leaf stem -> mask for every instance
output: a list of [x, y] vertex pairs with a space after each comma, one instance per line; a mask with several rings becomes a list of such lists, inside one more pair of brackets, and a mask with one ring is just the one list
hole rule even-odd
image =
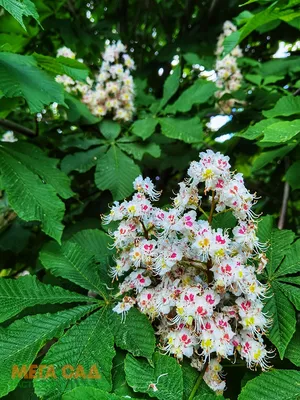
[[215, 200], [215, 191], [212, 191], [212, 200], [210, 214], [208, 220], [208, 221], [211, 226], [212, 218], [213, 220], [213, 215], [216, 203]]
[[196, 393], [203, 379], [204, 374], [207, 366], [207, 364], [206, 362], [202, 370], [191, 392], [189, 398], [188, 396], [188, 400], [193, 400]]
[[140, 222], [143, 228], [145, 238], [148, 240], [149, 238], [148, 230], [146, 228], [143, 221], [140, 219]]
[[232, 208], [226, 208], [228, 209], [224, 209], [224, 210], [217, 213], [212, 216], [214, 217], [218, 215], [226, 213], [233, 210]]
[[33, 137], [37, 136], [36, 132], [34, 132], [34, 131], [16, 123], [15, 122], [4, 119], [0, 119], [0, 125], [1, 125], [6, 128], [22, 134], [28, 137]]
[[207, 213], [199, 206], [199, 208], [198, 206], [199, 211], [203, 213], [208, 220], [209, 218], [209, 217]]
[[[283, 194], [282, 203], [279, 220], [278, 223], [278, 229], [283, 229], [286, 217], [288, 204], [290, 189], [289, 183], [286, 181], [284, 185], [284, 189]], [[287, 170], [289, 167], [289, 160], [287, 157], [285, 160], [285, 169]]]

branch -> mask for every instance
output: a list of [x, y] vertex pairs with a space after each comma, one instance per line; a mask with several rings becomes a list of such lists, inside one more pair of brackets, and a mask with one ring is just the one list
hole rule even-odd
[[[284, 187], [282, 203], [279, 220], [278, 223], [278, 227], [279, 229], [283, 229], [284, 226], [287, 209], [289, 196], [290, 188], [289, 183], [286, 181], [284, 185]], [[289, 166], [289, 162], [287, 158], [285, 163], [286, 165], [286, 170], [287, 170]]]
[[293, 96], [297, 96], [300, 92], [300, 88], [298, 88], [293, 94]]
[[71, 15], [76, 19], [77, 18], [77, 14], [72, 1], [71, 0], [67, 0], [67, 6]]
[[215, 8], [217, 4], [218, 0], [213, 0], [211, 3], [211, 5], [209, 9], [208, 16], [208, 20], [210, 20], [213, 14]]
[[34, 131], [16, 123], [5, 119], [0, 119], [0, 125], [1, 125], [6, 128], [15, 132], [20, 133], [28, 137], [35, 137], [36, 135], [36, 133]]

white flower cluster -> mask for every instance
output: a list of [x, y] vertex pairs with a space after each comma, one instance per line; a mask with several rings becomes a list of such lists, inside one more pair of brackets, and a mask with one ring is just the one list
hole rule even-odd
[[[238, 45], [228, 54], [222, 58], [222, 55], [224, 48], [223, 44], [226, 37], [230, 36], [231, 34], [237, 30], [236, 26], [229, 21], [226, 21], [223, 26], [223, 32], [218, 39], [216, 52], [217, 58], [215, 70], [216, 70], [217, 78], [216, 84], [219, 89], [215, 94], [217, 98], [221, 98], [225, 94], [229, 94], [233, 92], [238, 90], [241, 86], [242, 76], [241, 72], [237, 64], [237, 58], [244, 56], [241, 49]], [[237, 101], [234, 99], [230, 99], [226, 100], [222, 100], [218, 103], [220, 108], [224, 113], [229, 114]]]
[[[66, 91], [79, 94], [83, 103], [87, 105], [93, 115], [100, 117], [111, 114], [114, 120], [131, 121], [134, 110], [134, 86], [131, 72], [135, 67], [134, 62], [130, 56], [126, 53], [126, 48], [119, 40], [117, 43], [107, 46], [103, 54], [103, 61], [100, 69], [94, 80], [87, 78], [86, 83], [74, 80], [66, 75], [58, 75], [55, 80], [64, 85]], [[58, 50], [57, 55], [75, 59], [76, 55], [69, 49], [64, 47]]]
[[19, 140], [14, 136], [14, 132], [12, 131], [6, 131], [3, 135], [1, 139], [2, 142], [15, 142]]
[[[70, 93], [83, 95], [85, 93], [91, 88], [93, 84], [93, 80], [88, 77], [86, 78], [86, 82], [82, 82], [77, 80], [73, 80], [72, 78], [67, 75], [57, 75], [55, 79], [57, 83], [63, 84], [66, 91]], [[57, 49], [57, 57], [63, 56], [61, 57], [69, 58], [75, 60], [77, 55], [70, 49], [64, 46], [64, 47]], [[57, 112], [56, 107], [57, 109], [57, 103], [52, 103], [56, 105], [52, 110], [55, 115]], [[76, 60], [80, 62], [84, 62], [81, 58]]]
[[57, 50], [57, 57], [63, 57], [72, 59], [76, 59], [76, 52], [75, 54], [72, 50], [65, 46], [63, 46]]
[[135, 68], [134, 62], [130, 56], [126, 53], [126, 48], [119, 40], [116, 44], [108, 45], [103, 54], [103, 61], [99, 73], [95, 78], [95, 88], [88, 91], [83, 97], [83, 101], [89, 108], [93, 114], [99, 117], [103, 116], [109, 113], [113, 114], [113, 119], [127, 121], [131, 120], [134, 110], [134, 88], [133, 79], [130, 72]]
[[[262, 311], [263, 305], [261, 300], [264, 296], [267, 288], [257, 280], [256, 272], [260, 272], [265, 267], [267, 260], [256, 234], [255, 213], [250, 209], [256, 201], [255, 196], [248, 191], [244, 184], [242, 174], [230, 172], [229, 157], [209, 150], [200, 154], [200, 161], [192, 162], [188, 171], [188, 178], [179, 184], [179, 192], [174, 199], [173, 206], [167, 209], [155, 207], [151, 201], [159, 200], [159, 195], [150, 179], [139, 177], [134, 181], [135, 193], [132, 200], [114, 203], [109, 214], [103, 218], [104, 222], [121, 221], [112, 235], [117, 254], [111, 276], [120, 281], [119, 289], [124, 298], [113, 309], [124, 318], [128, 310], [135, 305], [152, 320], [157, 320], [162, 349], [180, 360], [185, 356], [191, 358], [191, 365], [200, 369], [209, 362], [204, 378], [208, 385], [215, 390], [223, 391], [226, 383], [222, 380], [220, 362], [222, 358], [235, 360], [238, 353], [250, 369], [260, 366], [264, 369], [268, 368], [267, 362], [269, 355], [264, 345], [262, 336], [270, 323]], [[217, 226], [218, 214], [230, 211], [236, 219], [236, 226], [231, 229], [223, 229]], [[208, 213], [203, 210], [201, 193], [211, 205]], [[199, 192], [201, 182], [204, 190]]]

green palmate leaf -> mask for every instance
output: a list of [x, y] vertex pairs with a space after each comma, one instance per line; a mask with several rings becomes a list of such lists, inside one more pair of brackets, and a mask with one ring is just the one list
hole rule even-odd
[[18, 21], [25, 31], [26, 31], [26, 27], [24, 23], [23, 18], [25, 16], [30, 16], [34, 18], [38, 23], [39, 21], [39, 15], [34, 4], [34, 3], [29, 0], [25, 0], [21, 1], [17, 0], [0, 0], [0, 7], [2, 7], [8, 12]]
[[56, 192], [50, 184], [43, 183], [42, 180], [23, 164], [19, 160], [19, 153], [16, 158], [13, 153], [7, 146], [0, 145], [0, 170], [2, 186], [6, 191], [11, 206], [18, 216], [26, 221], [42, 221], [42, 230], [47, 234], [60, 242], [63, 229], [61, 221], [63, 217], [65, 208], [64, 203], [57, 197]]
[[278, 281], [277, 284], [279, 288], [285, 295], [294, 305], [297, 310], [300, 310], [300, 288], [296, 286], [288, 284], [282, 283]]
[[4, 97], [0, 99], [0, 118], [6, 118], [20, 103], [20, 99], [16, 98], [8, 99], [10, 98], [4, 98]]
[[291, 245], [294, 239], [295, 235], [292, 231], [286, 230], [273, 229], [273, 219], [269, 216], [264, 218], [259, 222], [258, 229], [258, 236], [261, 242], [266, 242], [268, 239], [268, 245], [267, 256], [269, 260], [265, 270], [269, 281], [270, 289], [267, 297], [265, 301], [265, 306], [264, 310], [272, 320], [272, 326], [268, 333], [268, 337], [277, 348], [281, 358], [283, 358], [286, 348], [295, 330], [296, 321], [294, 308], [290, 301], [297, 302], [295, 290], [299, 290], [295, 287], [291, 287], [290, 293], [287, 292], [287, 285], [279, 282], [275, 279], [279, 275], [288, 273], [299, 268], [299, 263], [297, 259], [297, 254], [299, 250], [297, 244]]
[[153, 360], [154, 367], [151, 366], [147, 360], [138, 360], [128, 354], [125, 361], [125, 371], [128, 384], [132, 387], [135, 392], [141, 392], [149, 394], [151, 397], [155, 397], [161, 400], [177, 400], [182, 398], [183, 394], [183, 384], [181, 368], [175, 359], [168, 356], [163, 355], [159, 353], [154, 353]]
[[139, 160], [143, 160], [142, 159], [146, 153], [150, 155], [155, 158], [156, 158], [160, 157], [161, 153], [160, 146], [154, 143], [137, 143], [139, 142], [122, 143], [118, 142], [117, 144], [119, 148], [130, 155], [132, 155], [135, 159]]
[[136, 105], [149, 106], [155, 101], [155, 97], [151, 94], [149, 92], [145, 93], [145, 90], [147, 86], [147, 80], [145, 79], [136, 78], [135, 80], [134, 78], [135, 94], [136, 94], [135, 103]]
[[[291, 247], [291, 243], [293, 242], [295, 235], [292, 231], [286, 230], [272, 229], [270, 222], [270, 218], [265, 218], [259, 225], [259, 229], [258, 233], [261, 240], [265, 241], [268, 245], [268, 249], [266, 254], [269, 261], [267, 265], [266, 270], [268, 277], [271, 278], [277, 275], [279, 270], [277, 270], [285, 255], [287, 254]], [[264, 235], [261, 234], [262, 230], [264, 230]]]
[[104, 143], [104, 140], [99, 138], [91, 137], [86, 136], [84, 133], [79, 133], [75, 135], [73, 133], [68, 135], [63, 135], [59, 144], [59, 148], [63, 150], [65, 150], [71, 148], [78, 148], [84, 150], [86, 150], [93, 146], [100, 145]]
[[183, 54], [183, 56], [187, 63], [189, 63], [191, 65], [197, 64], [202, 65], [202, 58], [197, 55], [198, 54], [192, 53], [187, 53]]
[[273, 280], [269, 293], [267, 293], [271, 296], [267, 298], [265, 302], [264, 312], [266, 312], [272, 319], [272, 326], [269, 331], [267, 336], [276, 347], [279, 353], [281, 359], [283, 359], [286, 349], [295, 331], [296, 324], [295, 311], [293, 306], [290, 302], [282, 292], [277, 282]]
[[79, 324], [74, 326], [52, 346], [43, 360], [42, 364], [56, 366], [56, 379], [44, 377], [40, 368], [37, 372], [37, 376], [34, 381], [35, 393], [42, 398], [60, 399], [63, 394], [70, 391], [76, 387], [83, 386], [91, 386], [111, 392], [112, 384], [111, 372], [112, 368], [112, 361], [115, 354], [113, 334], [112, 336], [106, 316], [105, 310], [100, 310], [95, 313]]
[[202, 394], [200, 395], [195, 397], [194, 400], [225, 400], [225, 398], [223, 396], [214, 394]]
[[273, 400], [295, 400], [299, 398], [300, 394], [300, 372], [292, 370], [273, 370], [267, 373], [263, 373], [257, 377], [249, 381], [243, 388], [237, 400], [270, 400], [270, 395]]
[[[124, 400], [124, 397], [121, 397], [116, 395], [112, 393], [108, 393], [100, 389], [94, 388], [95, 387], [90, 387], [86, 386], [88, 387], [78, 387], [67, 393], [62, 396], [62, 400], [80, 400], [84, 399], [95, 400]], [[132, 397], [129, 397], [133, 400], [137, 400]]]
[[285, 357], [289, 359], [292, 363], [298, 367], [300, 367], [300, 327], [299, 324], [295, 333], [286, 350]]
[[[276, 277], [289, 274], [296, 273], [300, 271], [300, 240], [298, 240], [292, 245], [285, 249], [290, 251], [286, 252], [286, 256], [283, 262], [278, 269], [275, 274]], [[291, 231], [280, 231], [283, 232], [290, 232], [291, 238], [294, 238]]]
[[242, 28], [233, 35], [231, 39], [230, 48], [232, 49], [239, 43], [243, 40], [252, 32], [256, 29], [272, 21], [279, 19], [283, 15], [288, 14], [291, 12], [283, 13], [285, 12], [280, 13], [279, 11], [275, 10], [273, 6], [271, 6], [263, 11], [253, 15]]
[[263, 217], [262, 217], [259, 222], [258, 225], [258, 236], [261, 243], [266, 243], [270, 240], [271, 232], [273, 228], [274, 224], [273, 218], [271, 215], [267, 215]]
[[149, 117], [144, 119], [135, 121], [132, 126], [132, 131], [135, 135], [140, 137], [144, 140], [151, 136], [153, 134], [158, 123], [158, 120], [151, 117]]
[[81, 252], [94, 257], [99, 264], [97, 269], [100, 280], [102, 287], [102, 292], [104, 293], [108, 292], [106, 288], [112, 286], [111, 279], [109, 273], [110, 258], [114, 252], [111, 249], [112, 242], [112, 238], [106, 233], [97, 229], [88, 229], [84, 230], [81, 230], [71, 237], [70, 242], [75, 243], [81, 247]]
[[185, 59], [188, 64], [193, 65], [197, 64], [205, 67], [205, 69], [210, 70], [212, 69], [215, 61], [214, 57], [210, 56], [203, 56], [199, 57], [197, 54], [193, 53], [187, 53], [183, 54], [183, 56], [184, 60]]
[[292, 19], [296, 17], [295, 13], [291, 10], [286, 10], [282, 11], [278, 10], [274, 7], [276, 3], [274, 3], [268, 8], [254, 15], [245, 25], [241, 30], [239, 38], [237, 43], [241, 42], [244, 39], [252, 32], [256, 29], [272, 21], [285, 18], [286, 19], [290, 18]]
[[119, 350], [118, 349], [115, 357], [113, 361], [112, 377], [113, 385], [113, 390], [112, 390], [116, 395], [126, 397], [124, 396], [129, 396], [130, 398], [134, 398], [135, 396], [133, 391], [131, 387], [127, 384], [126, 379], [124, 367], [125, 359], [127, 352]]
[[293, 231], [287, 230], [280, 230], [276, 229], [271, 232], [270, 242], [269, 240], [270, 245], [267, 251], [267, 257], [269, 258], [269, 262], [267, 268], [270, 276], [272, 276], [281, 262], [283, 258], [287, 253], [290, 248], [292, 242], [293, 242], [295, 235]]
[[65, 74], [69, 76], [75, 80], [79, 80], [83, 81], [87, 78], [88, 74], [88, 68], [84, 64], [79, 62], [79, 61], [68, 58], [62, 57], [55, 58], [35, 53], [33, 53], [33, 56], [36, 60], [39, 66], [45, 70], [50, 72], [55, 75], [65, 75]]
[[37, 147], [25, 142], [18, 142], [13, 144], [9, 143], [3, 144], [7, 153], [19, 161], [30, 170], [34, 173], [40, 176], [44, 184], [46, 183], [51, 185], [62, 198], [67, 199], [73, 196], [74, 194], [70, 187], [71, 183], [67, 175], [57, 168], [57, 165], [59, 160], [50, 158]]
[[266, 85], [274, 83], [280, 80], [284, 79], [284, 76], [270, 75], [272, 76], [268, 76], [264, 78], [263, 84]]
[[[254, 74], [246, 74], [245, 77], [245, 79], [252, 83], [253, 83], [258, 86], [260, 85], [262, 80], [262, 76]], [[236, 33], [235, 31], [234, 33]]]
[[52, 314], [45, 314], [26, 317], [13, 323], [8, 327], [0, 330], [0, 396], [4, 396], [15, 388], [19, 382], [26, 373], [36, 357], [39, 351], [48, 340], [62, 335], [64, 330], [95, 308], [95, 305], [81, 306]]
[[0, 316], [0, 323], [16, 315], [25, 308], [40, 304], [47, 304], [85, 302], [90, 302], [91, 298], [74, 293], [56, 286], [46, 285], [39, 282], [35, 276], [26, 276], [16, 279], [18, 280], [0, 278], [0, 305], [1, 309]]
[[100, 121], [100, 119], [91, 114], [91, 113], [87, 106], [79, 100], [73, 96], [67, 93], [65, 93], [65, 102], [68, 107], [67, 112], [68, 120], [71, 122], [75, 122], [79, 121], [80, 123], [89, 125], [90, 124], [94, 124]]
[[200, 143], [203, 139], [203, 135], [202, 126], [198, 117], [196, 117], [189, 119], [184, 119], [167, 117], [165, 118], [160, 118], [159, 122], [161, 126], [162, 132], [164, 135], [170, 138], [177, 139], [183, 141], [187, 143]]
[[117, 138], [119, 135], [121, 131], [121, 127], [120, 124], [114, 121], [108, 120], [104, 120], [99, 125], [101, 133], [103, 134], [105, 138], [109, 140], [113, 140]]
[[174, 72], [170, 75], [169, 75], [164, 84], [163, 93], [163, 98], [161, 99], [158, 111], [164, 107], [171, 98], [177, 91], [179, 87], [181, 74], [181, 69], [180, 64], [178, 64], [173, 71]]
[[0, 88], [6, 97], [24, 97], [27, 102], [31, 112], [34, 113], [41, 111], [44, 106], [54, 102], [64, 105], [64, 98], [62, 86], [55, 82], [53, 78], [48, 75], [42, 70], [38, 68], [37, 63], [33, 56], [25, 56], [4, 52], [0, 54]]
[[101, 282], [99, 274], [99, 269], [93, 256], [87, 252], [78, 244], [71, 241], [63, 243], [61, 247], [54, 242], [50, 242], [44, 246], [40, 253], [40, 260], [45, 268], [49, 269], [53, 275], [65, 278], [88, 290], [92, 290], [93, 292], [98, 293], [104, 297], [106, 292], [105, 287], [105, 283]]
[[265, 130], [268, 126], [273, 124], [279, 120], [273, 119], [266, 119], [261, 121], [260, 121], [253, 125], [250, 125], [246, 131], [237, 133], [235, 135], [249, 140], [253, 140], [258, 138], [258, 137], [263, 135]]
[[178, 111], [183, 112], [191, 111], [190, 110], [194, 104], [202, 104], [208, 101], [211, 96], [213, 95], [216, 90], [216, 87], [214, 83], [205, 81], [199, 79], [191, 86], [183, 92], [173, 105], [171, 105], [166, 108], [166, 112], [175, 113]]
[[225, 38], [223, 43], [224, 51], [223, 49], [223, 54], [224, 56], [228, 54], [236, 47], [240, 37], [240, 33], [239, 31], [235, 31], [230, 35], [226, 37]]
[[16, 53], [21, 52], [30, 39], [28, 37], [24, 37], [23, 35], [11, 33], [10, 34], [2, 33], [0, 35], [0, 47], [1, 51], [4, 51]]
[[155, 349], [155, 337], [153, 328], [147, 317], [135, 308], [131, 308], [126, 317], [126, 321], [124, 322], [119, 314], [112, 312], [109, 318], [112, 331], [115, 336], [115, 341], [117, 346], [124, 350], [127, 350], [136, 356], [142, 356], [150, 359]]
[[227, 213], [219, 214], [218, 214], [213, 218], [212, 223], [212, 227], [215, 229], [221, 228], [224, 229], [232, 229], [236, 226], [237, 222], [237, 219], [233, 216], [232, 212], [225, 212]]
[[279, 282], [283, 282], [291, 284], [300, 285], [300, 276], [295, 276], [289, 277], [283, 276], [285, 277], [279, 277], [277, 281]]
[[61, 56], [57, 58], [57, 62], [61, 65], [65, 74], [68, 75], [74, 79], [77, 80], [81, 81], [86, 82], [86, 78], [88, 77], [89, 71], [88, 67], [82, 62], [77, 61], [77, 60], [64, 57]]
[[234, 19], [235, 22], [238, 26], [241, 25], [245, 24], [249, 19], [253, 17], [253, 13], [247, 10], [244, 10], [236, 17]]
[[292, 74], [300, 70], [299, 61], [298, 57], [295, 57], [291, 56], [284, 59], [279, 59], [277, 60], [275, 59], [261, 64], [260, 69], [261, 74], [264, 76], [277, 75], [281, 75]]
[[275, 19], [261, 26], [256, 29], [259, 34], [263, 34], [271, 31], [277, 28], [281, 23], [281, 19]]
[[300, 29], [300, 18], [299, 16], [290, 21], [287, 21], [287, 23], [295, 28], [299, 31]]
[[293, 190], [298, 189], [300, 189], [300, 161], [296, 161], [290, 166], [286, 173], [285, 178], [288, 183], [289, 183]]
[[270, 118], [280, 116], [288, 116], [296, 114], [300, 114], [300, 99], [299, 97], [290, 95], [290, 96], [283, 97], [278, 100], [273, 109], [266, 111], [262, 112], [264, 116]]
[[282, 143], [286, 142], [291, 139], [295, 136], [300, 132], [300, 119], [292, 121], [284, 121], [278, 122], [267, 127], [264, 132], [264, 137], [262, 141], [263, 142], [269, 142]]
[[128, 196], [133, 192], [133, 188], [132, 183], [136, 177], [140, 174], [140, 169], [135, 163], [116, 146], [112, 145], [108, 151], [108, 152], [100, 156], [96, 167], [95, 182], [98, 188], [102, 190], [110, 190], [113, 196], [114, 200], [118, 200]]
[[71, 237], [70, 242], [74, 242], [81, 246], [84, 250], [94, 256], [96, 260], [107, 265], [104, 266], [106, 267], [109, 262], [109, 258], [112, 254], [112, 250], [110, 250], [112, 243], [112, 238], [106, 233], [98, 229], [85, 229], [87, 230], [82, 230]]
[[87, 172], [89, 170], [97, 164], [99, 158], [104, 154], [108, 147], [106, 145], [91, 149], [86, 151], [78, 152], [68, 155], [63, 159], [61, 163], [61, 170], [67, 174], [73, 171], [77, 171], [81, 173]]
[[290, 152], [295, 148], [295, 144], [288, 144], [286, 145], [281, 147], [274, 150], [268, 151], [266, 152], [262, 152], [255, 160], [252, 167], [252, 172], [254, 172], [264, 167], [278, 158], [282, 158], [283, 157]]

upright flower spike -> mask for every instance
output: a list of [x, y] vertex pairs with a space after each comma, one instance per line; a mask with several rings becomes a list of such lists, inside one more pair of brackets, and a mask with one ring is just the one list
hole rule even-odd
[[[135, 193], [132, 200], [114, 203], [108, 216], [103, 218], [103, 222], [119, 221], [118, 229], [111, 233], [117, 254], [116, 264], [112, 269], [112, 277], [123, 279], [119, 285], [120, 293], [125, 295], [124, 300], [115, 306], [114, 311], [124, 316], [131, 307], [135, 306], [152, 320], [159, 322], [157, 330], [163, 351], [181, 360], [186, 357], [191, 359], [191, 365], [198, 369], [206, 368], [204, 380], [215, 391], [222, 392], [226, 385], [222, 374], [221, 359], [235, 360], [238, 353], [246, 362], [249, 368], [267, 368], [270, 355], [263, 342], [263, 336], [270, 325], [268, 317], [262, 312], [263, 306], [261, 299], [268, 289], [257, 280], [256, 265], [260, 273], [267, 261], [264, 251], [266, 247], [258, 241], [256, 220], [252, 208], [256, 201], [256, 197], [246, 189], [242, 174], [231, 172], [229, 157], [209, 150], [200, 153], [200, 159], [191, 163], [186, 181], [179, 183], [179, 189], [172, 206], [162, 209], [151, 203], [160, 199], [150, 179], [139, 176], [134, 182]], [[236, 225], [231, 229], [223, 229], [211, 224], [215, 213], [231, 212], [236, 219]], [[200, 206], [200, 200], [210, 203], [210, 210], [204, 211]]]
[[112, 113], [113, 119], [127, 121], [131, 120], [134, 110], [134, 86], [131, 72], [135, 67], [134, 61], [126, 52], [126, 47], [119, 40], [117, 43], [106, 46], [105, 50], [102, 56], [103, 60], [99, 73], [95, 77], [94, 87], [84, 93], [82, 100], [88, 107], [94, 116], [101, 117]]
[[[237, 63], [237, 58], [244, 56], [241, 49], [238, 45], [228, 54], [224, 57], [221, 56], [224, 50], [224, 39], [237, 30], [236, 26], [229, 21], [226, 21], [223, 26], [223, 32], [218, 39], [216, 51], [217, 59], [215, 68], [217, 76], [216, 86], [220, 89], [215, 94], [219, 100], [223, 95], [232, 93], [240, 89], [243, 77]], [[219, 105], [220, 111], [226, 114], [230, 114], [232, 108], [235, 106], [236, 101], [233, 97], [232, 99], [224, 100], [219, 101]]]
[[[56, 75], [56, 82], [63, 84], [66, 91], [80, 97], [81, 101], [87, 105], [93, 115], [97, 117], [102, 117], [106, 115], [111, 115], [114, 120], [127, 121], [131, 120], [135, 110], [134, 105], [134, 85], [131, 71], [135, 69], [135, 65], [133, 60], [126, 52], [126, 47], [119, 40], [118, 42], [107, 46], [102, 56], [102, 63], [98, 73], [95, 76], [93, 80], [88, 77], [85, 82], [76, 81], [66, 75]], [[63, 47], [57, 50], [57, 57], [61, 56], [73, 59], [77, 58], [75, 53], [67, 47]]]

